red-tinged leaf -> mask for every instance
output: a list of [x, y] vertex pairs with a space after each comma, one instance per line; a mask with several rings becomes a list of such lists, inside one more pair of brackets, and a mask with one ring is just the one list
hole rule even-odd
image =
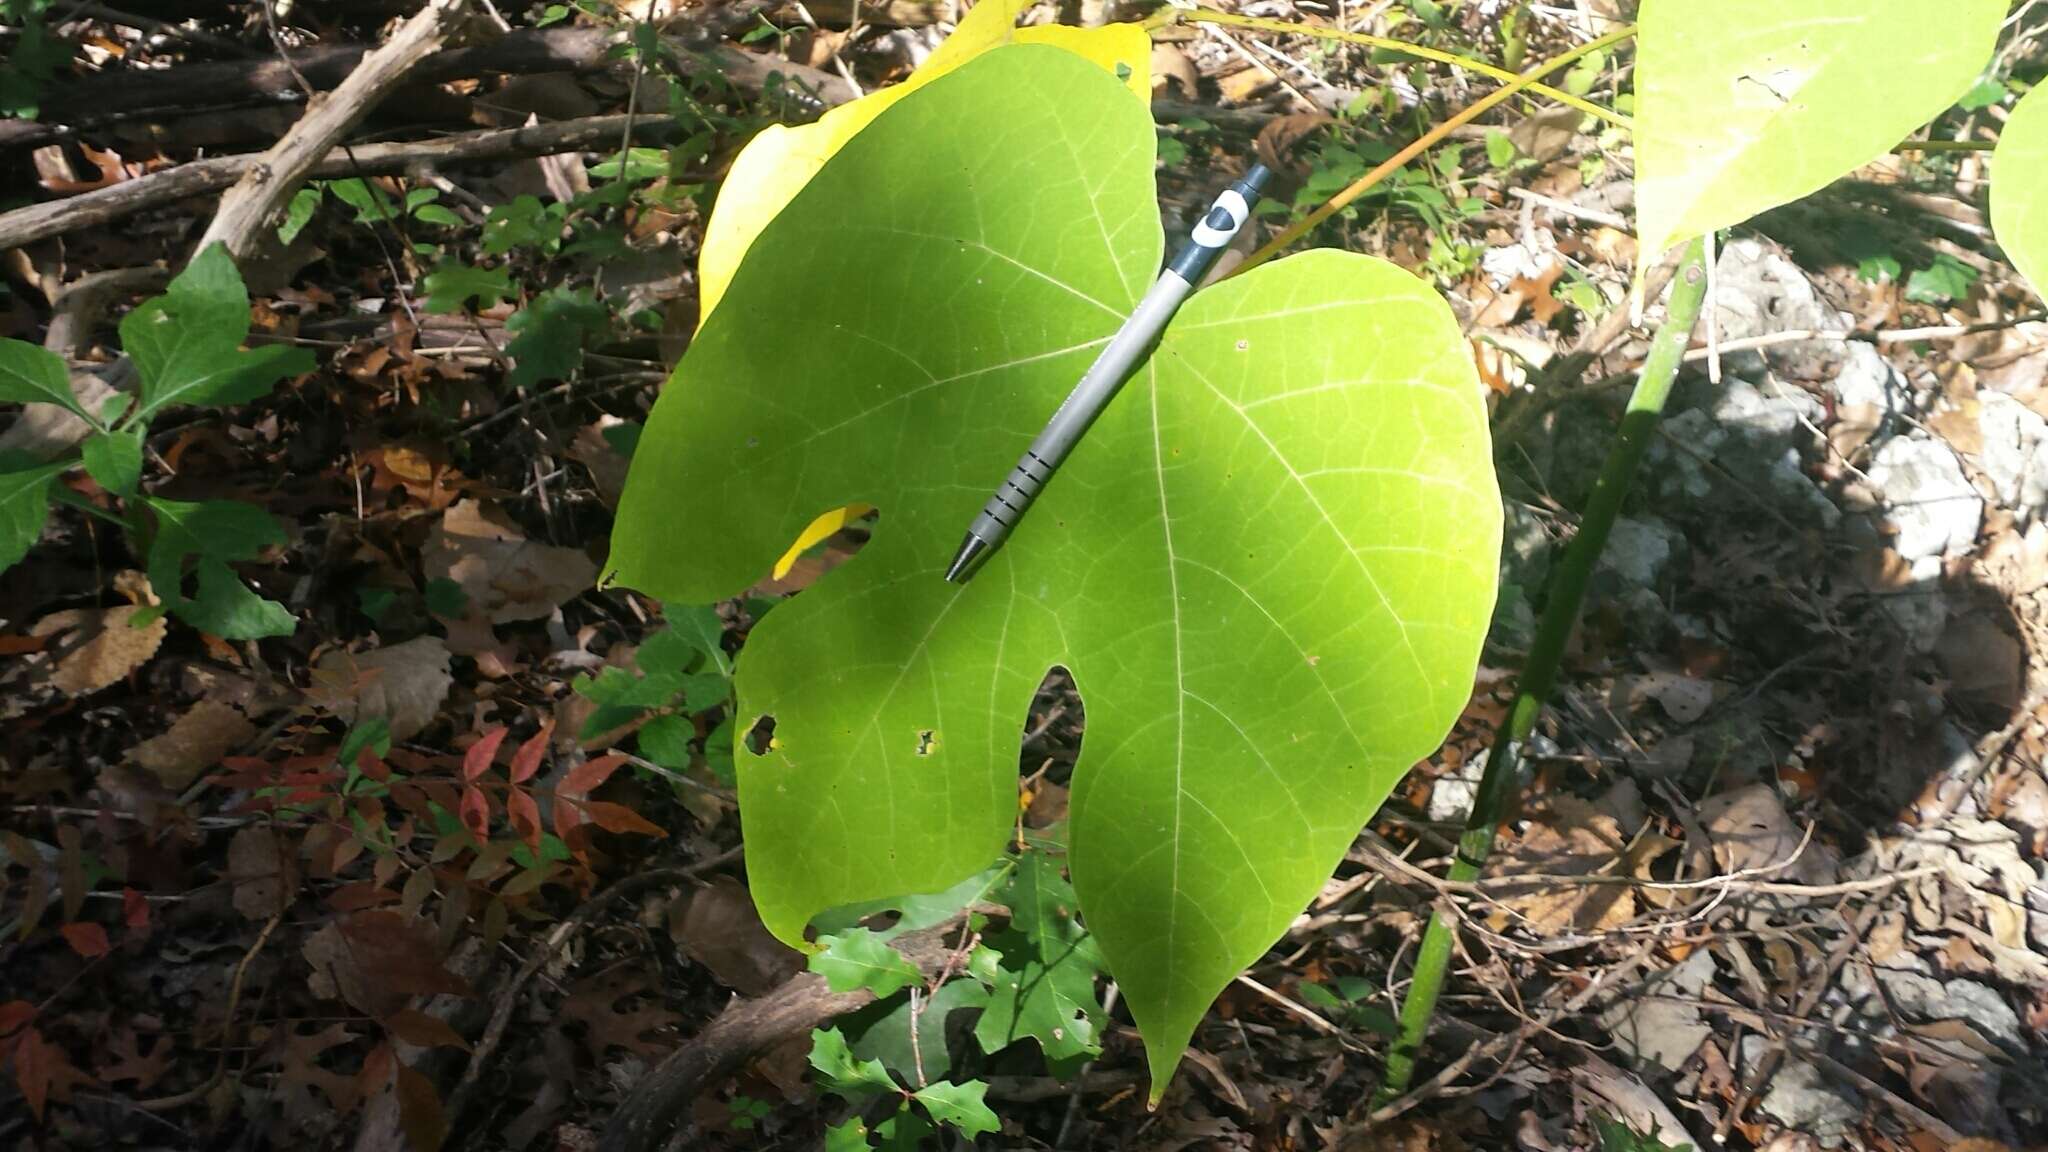
[[124, 923], [131, 934], [145, 935], [150, 931], [152, 914], [150, 904], [144, 895], [134, 888], [124, 887], [122, 893]]
[[458, 812], [463, 823], [477, 840], [484, 841], [489, 839], [489, 817], [490, 809], [488, 799], [480, 788], [472, 785], [463, 790]]
[[390, 1083], [392, 1069], [396, 1061], [391, 1043], [379, 1041], [366, 1056], [355, 1078], [354, 1096], [358, 1101], [367, 1099]]
[[59, 930], [73, 950], [83, 958], [94, 959], [108, 954], [112, 949], [108, 935], [104, 927], [95, 922], [79, 921], [62, 925]]
[[423, 754], [403, 747], [394, 746], [386, 753], [385, 758], [395, 768], [410, 775], [420, 775], [430, 772], [434, 767], [434, 759]]
[[391, 1015], [383, 1021], [384, 1027], [394, 1038], [421, 1048], [452, 1047], [468, 1051], [471, 1046], [447, 1021], [417, 1010], [405, 1009]]
[[223, 789], [236, 790], [248, 790], [268, 787], [273, 782], [274, 772], [268, 764], [257, 760], [258, 767], [213, 774], [207, 777], [207, 782]]
[[515, 753], [510, 769], [510, 777], [513, 783], [522, 783], [531, 778], [538, 770], [544, 758], [548, 741], [554, 725], [551, 719], [544, 723], [538, 732], [521, 744]]
[[445, 780], [426, 780], [420, 782], [419, 787], [433, 803], [446, 810], [456, 810], [459, 805], [459, 789], [452, 783]]
[[620, 767], [627, 763], [629, 758], [622, 754], [612, 753], [585, 761], [570, 771], [558, 791], [572, 795], [587, 795], [597, 789]]
[[74, 1067], [61, 1049], [48, 1043], [37, 1029], [30, 1027], [21, 1037], [14, 1048], [14, 1065], [17, 1084], [37, 1120], [43, 1120], [47, 1100], [54, 1099], [61, 1102], [69, 1099], [71, 1089], [74, 1085], [95, 1083], [91, 1077]]
[[621, 804], [597, 801], [586, 801], [585, 811], [591, 821], [607, 831], [615, 833], [637, 833], [660, 837], [666, 837], [666, 831], [647, 820], [631, 808]]
[[400, 893], [379, 886], [372, 882], [365, 881], [344, 886], [335, 890], [328, 895], [327, 902], [332, 909], [343, 913], [358, 911], [398, 902], [401, 898]]
[[388, 910], [358, 912], [339, 920], [339, 928], [349, 947], [350, 961], [365, 978], [374, 977], [386, 990], [411, 995], [446, 993], [466, 996], [472, 994], [466, 982], [442, 966], [440, 951], [435, 942], [435, 931], [429, 921]]
[[505, 799], [507, 819], [516, 834], [520, 835], [535, 852], [539, 853], [542, 834], [540, 809], [531, 793], [515, 786], [508, 793]]
[[358, 751], [357, 760], [357, 768], [365, 776], [377, 782], [388, 782], [392, 774], [391, 768], [369, 748], [365, 747]]
[[291, 772], [282, 774], [273, 781], [276, 786], [297, 788], [316, 787], [340, 782], [346, 778], [343, 773], [332, 770], [319, 770], [317, 771]]
[[432, 1080], [416, 1069], [402, 1064], [397, 1067], [396, 1092], [400, 1109], [401, 1125], [414, 1152], [437, 1152], [447, 1135], [447, 1123], [439, 1094]]
[[[323, 770], [333, 770], [335, 765], [335, 757], [330, 753], [294, 755], [286, 758], [277, 765], [281, 771], [288, 773], [302, 773]], [[340, 778], [341, 773], [335, 772], [336, 778]]]
[[464, 752], [462, 772], [464, 780], [473, 782], [481, 778], [489, 769], [499, 748], [508, 732], [507, 728], [501, 726], [486, 733]]
[[577, 802], [558, 794], [552, 803], [552, 824], [555, 834], [559, 837], [566, 837], [569, 831], [584, 823], [582, 811]]
[[36, 1008], [31, 1002], [24, 1000], [16, 1000], [0, 1004], [0, 1040], [8, 1037], [23, 1027], [36, 1016]]
[[426, 820], [433, 818], [428, 795], [419, 787], [409, 783], [395, 783], [391, 786], [390, 797], [395, 804], [414, 816]]
[[45, 1044], [38, 1029], [30, 1028], [22, 1036], [15, 1047], [13, 1059], [17, 1084], [37, 1121], [42, 1122], [50, 1084], [47, 1066], [53, 1055], [62, 1058]]

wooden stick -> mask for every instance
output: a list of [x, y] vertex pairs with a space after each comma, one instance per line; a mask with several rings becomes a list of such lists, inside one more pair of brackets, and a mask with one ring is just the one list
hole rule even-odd
[[[305, 174], [310, 178], [400, 174], [420, 165], [440, 166], [513, 157], [550, 155], [615, 145], [627, 117], [614, 114], [536, 126], [476, 131], [421, 141], [359, 145], [353, 148], [354, 165], [343, 149], [332, 149]], [[144, 210], [227, 188], [263, 161], [263, 153], [246, 153], [200, 159], [68, 198], [36, 204], [0, 214], [0, 250], [111, 223]], [[655, 133], [673, 123], [668, 116], [637, 116], [636, 135]]]
[[203, 251], [215, 242], [223, 243], [237, 260], [247, 255], [266, 223], [346, 134], [421, 62], [441, 49], [466, 13], [469, 0], [429, 0], [425, 7], [405, 21], [387, 43], [368, 54], [333, 93], [310, 100], [306, 113], [285, 137], [253, 164], [224, 195], [219, 209], [194, 251]]

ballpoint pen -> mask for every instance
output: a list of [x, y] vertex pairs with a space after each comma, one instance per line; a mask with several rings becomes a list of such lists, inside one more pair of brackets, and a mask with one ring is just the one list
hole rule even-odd
[[1172, 316], [1246, 221], [1271, 173], [1262, 163], [1257, 164], [1222, 193], [1192, 231], [1189, 240], [1161, 274], [974, 519], [944, 577], [947, 581], [964, 585], [1008, 538], [1044, 487], [1118, 391], [1135, 366], [1162, 333]]

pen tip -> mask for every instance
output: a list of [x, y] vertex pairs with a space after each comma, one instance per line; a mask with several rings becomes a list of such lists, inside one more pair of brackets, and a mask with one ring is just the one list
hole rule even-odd
[[963, 539], [945, 575], [947, 582], [965, 585], [983, 565], [995, 549], [986, 541], [970, 531]]

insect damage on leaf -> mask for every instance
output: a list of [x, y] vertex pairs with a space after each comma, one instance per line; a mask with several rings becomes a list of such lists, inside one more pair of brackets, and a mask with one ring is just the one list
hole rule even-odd
[[[1212, 997], [1306, 905], [1400, 774], [1434, 747], [1465, 702], [1493, 597], [1501, 515], [1478, 380], [1443, 299], [1402, 269], [1363, 256], [1323, 251], [1276, 262], [1193, 296], [1007, 547], [964, 589], [940, 578], [963, 525], [1156, 275], [1162, 257], [1149, 111], [1105, 71], [1055, 48], [1012, 46], [995, 50], [903, 99], [848, 143], [758, 236], [647, 423], [621, 500], [610, 565], [625, 584], [675, 600], [708, 602], [750, 585], [820, 512], [863, 502], [883, 511], [862, 552], [757, 624], [737, 665], [738, 715], [776, 717], [773, 742], [750, 739], [738, 773], [753, 895], [770, 930], [795, 945], [812, 915], [843, 904], [948, 887], [996, 859], [1015, 819], [1019, 733], [1033, 693], [1051, 666], [1068, 667], [1086, 703], [1088, 732], [1073, 778], [1070, 867], [1081, 913], [1145, 1036], [1159, 1090]], [[1051, 1002], [1018, 1010], [1079, 1021], [1081, 1009]]]

